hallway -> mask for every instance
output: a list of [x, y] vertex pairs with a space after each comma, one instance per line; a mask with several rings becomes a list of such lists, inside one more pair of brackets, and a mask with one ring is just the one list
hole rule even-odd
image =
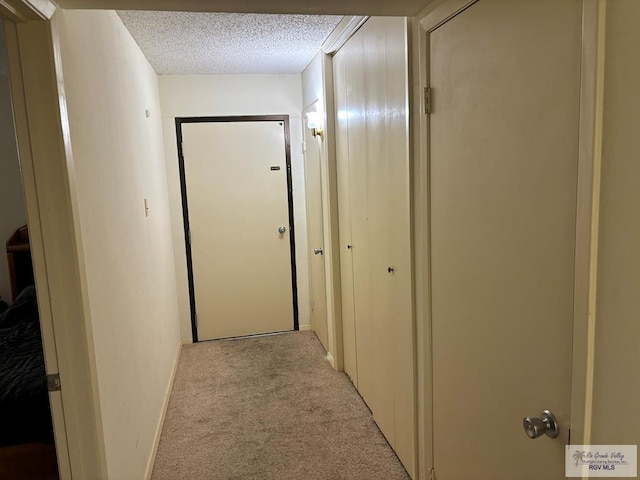
[[[601, 445], [617, 446], [636, 477], [640, 424], [640, 383], [632, 380], [640, 368], [640, 254], [639, 124], [640, 0], [399, 0], [395, 2], [177, 0], [1, 0], [0, 5], [7, 55], [0, 72], [10, 89], [6, 118], [12, 118], [27, 217], [9, 231], [27, 223], [33, 271], [47, 379], [40, 392], [48, 395], [60, 480], [413, 478], [447, 480], [560, 480], [570, 468], [584, 478]], [[277, 121], [278, 159], [252, 154], [251, 176], [192, 170], [194, 164], [238, 166], [237, 155], [221, 157], [217, 143], [194, 149], [182, 124], [258, 122]], [[244, 304], [263, 308], [243, 318], [257, 320], [275, 305], [273, 318], [290, 317], [286, 326], [198, 336], [198, 326], [230, 317], [207, 314], [202, 301], [219, 307], [218, 295], [235, 315]], [[252, 175], [278, 187], [288, 207], [253, 222], [244, 208], [259, 190], [239, 194]], [[234, 254], [209, 240], [258, 240]], [[256, 132], [241, 134], [227, 150], [256, 145]], [[286, 330], [287, 334], [203, 343], [197, 341]], [[298, 63], [290, 63], [295, 38], [309, 43]], [[265, 287], [249, 291], [254, 266], [262, 269]], [[198, 281], [199, 254], [216, 280]], [[200, 216], [194, 206], [194, 190], [203, 194]], [[279, 258], [264, 249], [267, 241], [281, 248]], [[262, 295], [275, 285], [287, 296]], [[199, 238], [193, 213], [209, 236]], [[209, 216], [219, 206], [228, 219]], [[175, 64], [162, 65], [173, 49]], [[21, 422], [13, 409], [1, 410]]]
[[182, 479], [380, 479], [389, 480], [410, 478], [376, 426], [369, 411], [346, 376], [333, 370], [324, 357], [324, 351], [313, 332], [297, 332], [289, 334], [185, 345], [182, 351], [153, 472], [153, 480]]

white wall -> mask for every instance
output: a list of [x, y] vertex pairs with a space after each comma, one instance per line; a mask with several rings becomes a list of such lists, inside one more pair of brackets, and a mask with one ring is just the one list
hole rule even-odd
[[4, 40], [4, 30], [0, 22], [0, 175], [0, 298], [11, 304], [11, 291], [7, 259], [5, 247], [7, 240], [16, 229], [26, 224], [26, 215], [24, 205], [22, 186], [16, 144], [6, 59]]
[[291, 138], [291, 153], [293, 185], [296, 245], [296, 256], [299, 312], [299, 323], [301, 327], [308, 326], [310, 322], [307, 246], [301, 111], [302, 106], [301, 80], [299, 75], [230, 75], [226, 76], [160, 76], [159, 80], [166, 154], [166, 168], [169, 192], [179, 304], [182, 341], [191, 341], [192, 337], [181, 196], [180, 189], [175, 121], [175, 117], [289, 114], [290, 118]]
[[[86, 272], [87, 289], [93, 336], [101, 413], [109, 478], [121, 480], [144, 478], [153, 448], [180, 341], [171, 230], [157, 80], [156, 75], [115, 12], [66, 10], [60, 13], [60, 40], [77, 190], [77, 204]], [[145, 218], [144, 198], [149, 198], [150, 216]]]
[[322, 102], [323, 107], [325, 103], [324, 92], [324, 84], [322, 58], [324, 54], [323, 52], [319, 52], [305, 69], [301, 76], [302, 86], [303, 109], [307, 108], [317, 101]]
[[593, 421], [591, 444], [638, 444], [640, 440], [640, 383], [637, 378], [640, 367], [640, 299], [637, 294], [640, 287], [640, 190], [638, 180], [640, 172], [638, 127], [640, 123], [640, 97], [636, 91], [640, 82], [640, 58], [637, 53], [637, 47], [640, 43], [640, 3], [636, 0], [614, 0], [607, 3], [603, 144], [598, 265]]

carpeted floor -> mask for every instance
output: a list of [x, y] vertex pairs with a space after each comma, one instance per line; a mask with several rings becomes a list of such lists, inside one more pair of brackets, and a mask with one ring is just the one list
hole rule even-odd
[[287, 480], [338, 480], [382, 480], [409, 479], [408, 475], [376, 426], [368, 409], [344, 374], [335, 372], [324, 358], [325, 352], [313, 332], [296, 332], [290, 334], [203, 343], [185, 346], [181, 355], [153, 472], [153, 480], [185, 479], [230, 480], [234, 479]]

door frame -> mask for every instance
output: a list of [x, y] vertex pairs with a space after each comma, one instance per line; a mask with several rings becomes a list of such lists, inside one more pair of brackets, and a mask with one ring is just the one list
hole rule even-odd
[[[589, 444], [593, 390], [593, 364], [595, 340], [595, 312], [600, 174], [602, 143], [602, 119], [604, 68], [604, 45], [606, 0], [582, 0], [582, 33], [579, 146], [577, 196], [574, 306], [573, 321], [573, 348], [570, 427], [572, 444]], [[431, 302], [430, 220], [429, 185], [430, 159], [429, 116], [425, 111], [426, 93], [429, 86], [429, 34], [436, 28], [471, 6], [481, 0], [440, 0], [426, 8], [411, 20], [411, 58], [413, 87], [411, 103], [412, 107], [411, 122], [413, 126], [413, 197], [415, 257], [417, 352], [418, 364], [418, 450], [419, 478], [433, 478], [433, 435]]]
[[197, 117], [175, 117], [181, 196], [182, 200], [183, 220], [184, 231], [191, 319], [193, 343], [198, 342], [197, 317], [193, 272], [192, 251], [191, 247], [188, 202], [188, 194], [186, 184], [186, 176], [183, 146], [182, 125], [192, 123], [280, 122], [284, 123], [284, 134], [287, 177], [287, 192], [291, 265], [294, 331], [299, 331], [299, 314], [296, 261], [295, 256], [295, 237], [292, 170], [291, 159], [291, 140], [289, 115], [258, 115], [254, 116], [219, 116]]
[[56, 5], [47, 0], [3, 0], [0, 4], [0, 21], [4, 21], [8, 58], [14, 121], [28, 223], [47, 374], [60, 373], [61, 390], [49, 394], [60, 478], [107, 478], [106, 461], [89, 305], [87, 294], [81, 234], [76, 206], [75, 178], [60, 54], [59, 34], [60, 22]]

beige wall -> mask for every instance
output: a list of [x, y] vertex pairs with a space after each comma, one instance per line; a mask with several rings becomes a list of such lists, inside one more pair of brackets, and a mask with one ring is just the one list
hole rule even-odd
[[636, 47], [640, 44], [640, 3], [636, 0], [609, 0], [607, 5], [603, 145], [599, 240], [593, 419], [591, 444], [640, 444], [640, 383], [637, 378], [640, 367], [640, 222], [640, 138], [638, 130], [640, 123], [640, 96], [637, 89], [640, 84], [640, 58]]
[[228, 75], [224, 76], [159, 76], [166, 158], [166, 168], [169, 192], [180, 317], [182, 341], [190, 342], [192, 337], [181, 194], [180, 188], [175, 121], [177, 117], [259, 115], [290, 114], [291, 145], [296, 245], [296, 256], [299, 310], [299, 323], [302, 327], [310, 324], [308, 268], [303, 156], [302, 149], [302, 125], [301, 120], [302, 100], [300, 75]]
[[[77, 206], [83, 247], [89, 305], [95, 348], [95, 357], [108, 473], [110, 478], [121, 480], [143, 478], [150, 459], [180, 341], [176, 292], [157, 77], [115, 12], [93, 11], [64, 11], [60, 16], [60, 40], [77, 190]], [[144, 198], [149, 198], [150, 215], [145, 217]]]
[[323, 105], [327, 102], [324, 96], [323, 67], [322, 62], [323, 53], [319, 52], [305, 69], [301, 76], [302, 86], [302, 100], [303, 109], [307, 108], [317, 101], [321, 101]]
[[0, 298], [11, 304], [11, 292], [7, 260], [5, 252], [6, 241], [15, 230], [26, 223], [26, 217], [16, 144], [10, 93], [4, 41], [4, 30], [0, 22]]

